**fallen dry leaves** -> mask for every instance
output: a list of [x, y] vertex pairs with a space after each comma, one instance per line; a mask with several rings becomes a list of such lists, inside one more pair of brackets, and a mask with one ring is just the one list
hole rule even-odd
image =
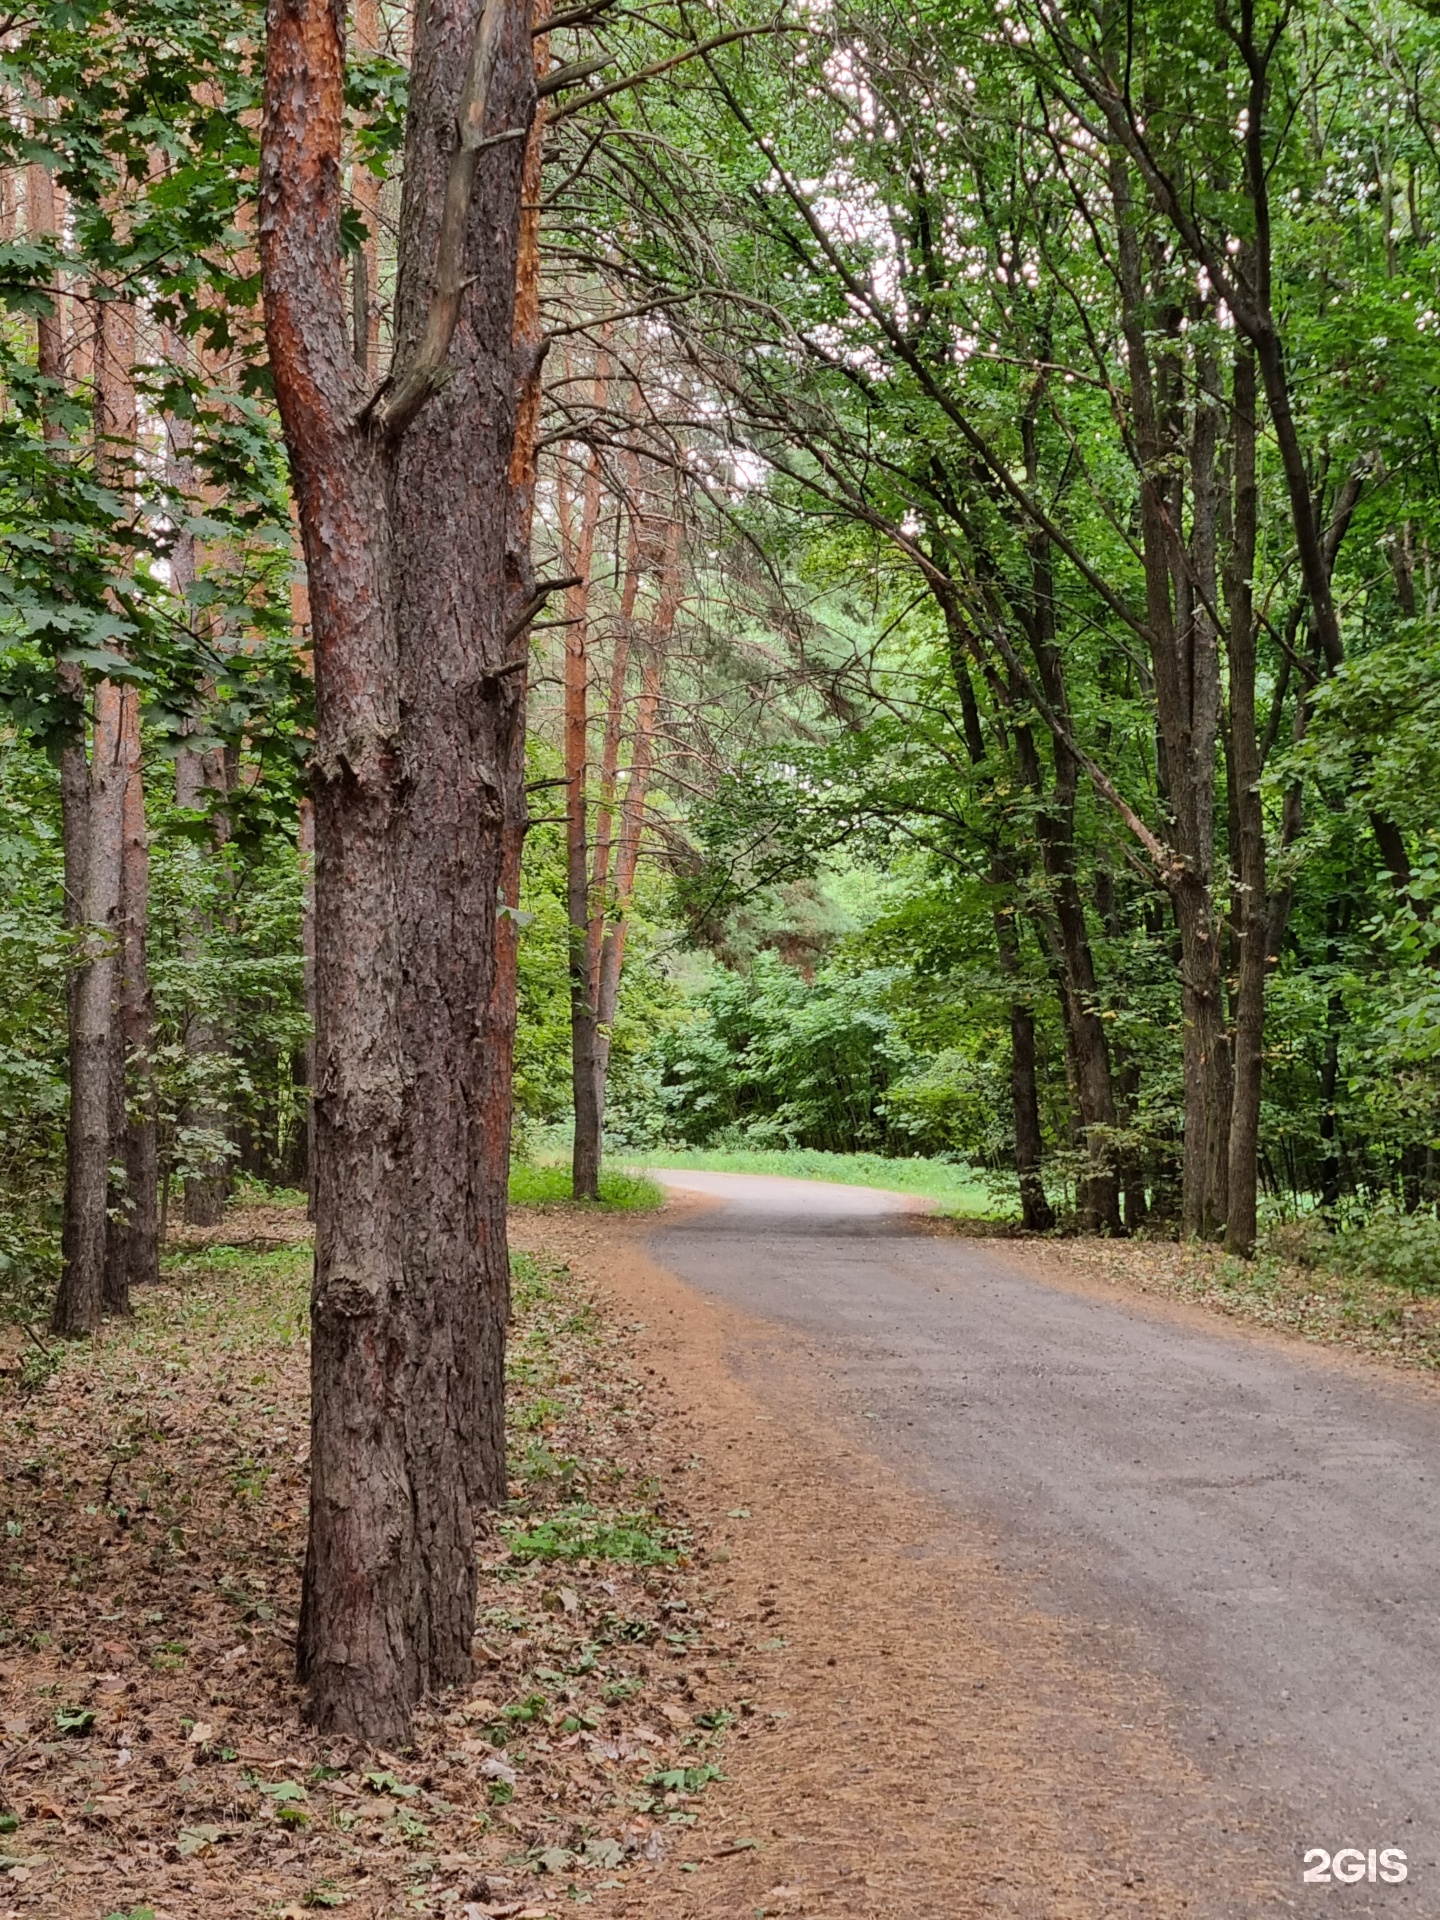
[[1092, 1279], [1185, 1303], [1280, 1334], [1357, 1352], [1390, 1364], [1431, 1373], [1440, 1372], [1440, 1300], [1363, 1277], [1341, 1275], [1264, 1254], [1251, 1263], [1227, 1257], [1221, 1249], [1193, 1242], [1068, 1239], [1062, 1242], [1007, 1240], [995, 1249], [1008, 1261], [1035, 1264], [1040, 1271], [1076, 1270]]
[[358, 1915], [541, 1916], [662, 1856], [694, 1822], [727, 1725], [755, 1710], [732, 1696], [737, 1637], [708, 1602], [703, 1525], [679, 1499], [623, 1329], [566, 1270], [542, 1258], [521, 1262], [512, 1345], [512, 1506], [484, 1564], [476, 1682], [419, 1715], [414, 1750], [397, 1756], [314, 1739], [301, 1728], [291, 1666], [306, 1504], [308, 1232], [298, 1209], [239, 1208], [223, 1233], [183, 1240], [132, 1322], [64, 1353], [53, 1373], [33, 1342], [12, 1339], [0, 1388], [0, 1664], [4, 1725], [0, 1764], [0, 1920], [285, 1916], [346, 1907]]

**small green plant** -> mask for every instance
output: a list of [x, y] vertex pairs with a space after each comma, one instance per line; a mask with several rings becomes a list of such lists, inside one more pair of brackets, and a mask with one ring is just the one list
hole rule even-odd
[[644, 1690], [644, 1682], [637, 1678], [621, 1678], [607, 1683], [603, 1689], [603, 1698], [609, 1704], [618, 1705], [639, 1695]]
[[274, 1804], [277, 1819], [284, 1825], [297, 1828], [308, 1823], [309, 1815], [304, 1806], [308, 1796], [306, 1789], [299, 1783], [291, 1780], [269, 1783], [256, 1780], [255, 1784], [259, 1792]]
[[62, 1735], [80, 1736], [90, 1733], [97, 1717], [94, 1709], [66, 1706], [58, 1709], [55, 1715], [55, 1725]]
[[692, 1767], [660, 1770], [647, 1776], [643, 1784], [657, 1791], [692, 1794], [701, 1792], [709, 1784], [725, 1777], [718, 1767], [705, 1764]]
[[647, 1513], [631, 1513], [603, 1519], [590, 1507], [582, 1504], [532, 1526], [512, 1522], [501, 1528], [512, 1558], [518, 1561], [565, 1562], [588, 1558], [632, 1565], [673, 1565], [679, 1560], [682, 1537]]
[[390, 1770], [367, 1772], [363, 1777], [363, 1783], [376, 1794], [386, 1793], [398, 1798], [411, 1798], [418, 1794], [419, 1788], [403, 1782]]
[[253, 1501], [260, 1498], [272, 1473], [272, 1468], [247, 1458], [230, 1471], [230, 1483], [236, 1497]]
[[63, 1362], [64, 1350], [60, 1345], [49, 1346], [40, 1341], [27, 1326], [25, 1330], [34, 1344], [26, 1350], [21, 1360], [19, 1372], [21, 1389], [28, 1393], [38, 1391], [56, 1374]]
[[503, 1719], [513, 1724], [531, 1724], [544, 1719], [548, 1703], [546, 1695], [537, 1691], [531, 1693], [522, 1701], [506, 1705], [502, 1710]]

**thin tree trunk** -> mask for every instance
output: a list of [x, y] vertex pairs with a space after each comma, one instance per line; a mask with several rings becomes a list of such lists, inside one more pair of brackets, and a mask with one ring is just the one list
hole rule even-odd
[[[201, 1000], [192, 1009], [185, 1025], [185, 1053], [205, 1085], [189, 1096], [181, 1115], [184, 1127], [218, 1138], [227, 1132], [229, 1115], [215, 1085], [229, 1045], [221, 1008]], [[185, 749], [176, 756], [176, 805], [192, 812], [211, 811], [213, 856], [218, 864], [230, 835], [230, 823], [222, 802], [230, 787], [227, 755], [219, 748], [200, 753]], [[229, 1155], [218, 1151], [198, 1158], [198, 1170], [184, 1181], [184, 1220], [188, 1226], [214, 1227], [222, 1223], [230, 1186]], [[193, 966], [201, 966], [216, 930], [211, 915], [201, 914], [188, 919], [181, 932], [182, 953]]]
[[121, 1042], [118, 1062], [122, 1125], [119, 1138], [119, 1157], [124, 1170], [123, 1206], [112, 1215], [107, 1269], [106, 1310], [128, 1312], [130, 1287], [159, 1282], [157, 1131], [153, 1068], [153, 1001], [148, 970], [149, 847], [145, 810], [138, 692], [132, 685], [121, 690], [121, 753], [123, 768], [120, 936], [117, 1028]]
[[[572, 1158], [572, 1193], [578, 1199], [598, 1200], [602, 1119], [598, 1098], [596, 980], [589, 965], [591, 912], [588, 823], [589, 725], [588, 707], [589, 675], [588, 617], [592, 567], [602, 499], [602, 472], [599, 451], [593, 449], [587, 463], [578, 528], [570, 528], [562, 500], [561, 522], [568, 570], [579, 582], [567, 590], [564, 669], [564, 756], [566, 787], [567, 904], [568, 913], [574, 1127]], [[602, 346], [594, 382], [593, 402], [597, 415], [604, 406], [609, 381], [605, 350]]]
[[[541, 249], [541, 204], [545, 118], [543, 100], [536, 105], [526, 142], [521, 181], [512, 339], [518, 400], [508, 477], [509, 499], [504, 567], [506, 631], [519, 633], [535, 600], [533, 533], [538, 446], [543, 403], [544, 330], [540, 299]], [[528, 816], [523, 791], [502, 825], [495, 941], [495, 975], [482, 1038], [495, 1080], [495, 1092], [485, 1111], [482, 1144], [485, 1189], [508, 1195], [513, 1119], [513, 1037], [516, 1020], [523, 852]], [[550, 71], [549, 35], [534, 37], [533, 64], [537, 86]], [[514, 674], [519, 711], [523, 714], [527, 695], [528, 656], [522, 656]], [[508, 1321], [508, 1264], [503, 1306]], [[513, 750], [523, 755], [523, 740]]]
[[86, 1335], [99, 1327], [104, 1301], [111, 1110], [112, 1028], [122, 864], [122, 802], [125, 777], [121, 749], [121, 693], [113, 682], [97, 685], [86, 813], [84, 880], [72, 1004], [67, 1174], [62, 1233], [62, 1276], [52, 1319], [57, 1334]]
[[[120, 888], [120, 808], [118, 754], [118, 690], [108, 682], [96, 689], [94, 742], [87, 762], [84, 682], [79, 666], [65, 661], [56, 666], [60, 693], [72, 710], [73, 722], [59, 752], [66, 924], [75, 936], [74, 960], [67, 981], [69, 1110], [62, 1224], [62, 1274], [53, 1313], [55, 1331], [65, 1334], [89, 1334], [99, 1325], [104, 1302], [112, 1080], [114, 947]], [[37, 318], [37, 368], [43, 378], [62, 386], [70, 373], [63, 316], [64, 295], [58, 295], [50, 312]], [[57, 233], [60, 222], [53, 178], [48, 169], [36, 163], [27, 170], [28, 219], [32, 236]], [[45, 439], [58, 445], [66, 436], [53, 408], [46, 408]]]
[[[152, 1011], [146, 957], [148, 926], [148, 843], [146, 833], [138, 692], [132, 685], [118, 688], [120, 768], [112, 803], [119, 809], [120, 859], [119, 946], [116, 958], [111, 1044], [111, 1160], [120, 1170], [120, 1183], [110, 1196], [104, 1306], [110, 1313], [129, 1313], [131, 1283], [158, 1280], [155, 1129], [152, 1072]], [[98, 299], [94, 375], [97, 474], [124, 500], [132, 501], [139, 423], [135, 389], [136, 315], [133, 303], [121, 297]]]
[[[1050, 1231], [1056, 1218], [1046, 1195], [1043, 1178], [1043, 1140], [1037, 1087], [1034, 1015], [1029, 1003], [1013, 992], [1009, 1010], [1011, 1041], [1011, 1084], [1016, 1146], [1016, 1168], [1022, 1207], [1022, 1223], [1028, 1231]], [[979, 775], [989, 757], [967, 662], [966, 630], [958, 601], [952, 588], [936, 590], [946, 624], [952, 677], [961, 703], [962, 731], [972, 768]], [[1020, 966], [1012, 905], [997, 905], [994, 916], [997, 957], [1002, 974], [1018, 983]], [[997, 890], [1014, 891], [1013, 862], [1003, 853], [997, 832], [991, 851], [991, 879]], [[1066, 1018], [1067, 1065], [1074, 1059]], [[1062, 1008], [1068, 1015], [1068, 1002], [1062, 988]]]
[[1170, 837], [1180, 858], [1168, 879], [1180, 942], [1185, 1122], [1182, 1174], [1182, 1232], [1206, 1237], [1225, 1222], [1230, 1102], [1228, 1045], [1224, 1027], [1222, 964], [1212, 889], [1214, 843], [1213, 790], [1220, 706], [1218, 637], [1210, 610], [1215, 600], [1217, 411], [1206, 390], [1203, 365], [1194, 369], [1194, 421], [1186, 464], [1191, 478], [1192, 530], [1188, 551], [1183, 541], [1183, 381], [1178, 310], [1166, 307], [1159, 359], [1150, 348], [1163, 302], [1147, 287], [1126, 160], [1116, 149], [1110, 163], [1122, 313], [1138, 468], [1147, 629], [1171, 814]]
[[616, 850], [613, 906], [606, 915], [597, 968], [594, 1104], [603, 1122], [611, 1046], [654, 759], [654, 748], [667, 654], [683, 598], [683, 523], [677, 498], [666, 538], [659, 605], [644, 650], [640, 695], [632, 737], [630, 761]]
[[[1012, 986], [1009, 1014], [1011, 1045], [1011, 1088], [1014, 1119], [1016, 1165], [1024, 1230], [1032, 1232], [1048, 1232], [1054, 1225], [1054, 1214], [1045, 1193], [1042, 1170], [1043, 1144], [1036, 1075], [1036, 1049], [1033, 1011]], [[1002, 974], [1012, 983], [1018, 982], [1019, 958], [1012, 913], [1009, 908], [997, 908], [994, 918], [997, 949]]]
[[1023, 779], [1043, 801], [1035, 816], [1043, 864], [1049, 884], [1050, 920], [1076, 1096], [1090, 1169], [1077, 1183], [1077, 1208], [1084, 1231], [1114, 1234], [1122, 1232], [1114, 1138], [1118, 1126], [1108, 1049], [1084, 905], [1073, 869], [1073, 839], [1064, 822], [1070, 817], [1063, 788], [1058, 813], [1045, 803], [1043, 776], [1031, 729], [1024, 726], [1015, 728], [1016, 751]]
[[603, 1114], [606, 1071], [608, 1067], [611, 1033], [615, 1018], [636, 875], [642, 843], [664, 662], [657, 634], [644, 665], [616, 854], [613, 907], [606, 919], [598, 966], [596, 1071], [597, 1075], [597, 1102]]
[[638, 461], [631, 459], [630, 500], [627, 510], [627, 550], [611, 665], [599, 777], [591, 877], [591, 906], [586, 965], [589, 976], [597, 978], [606, 921], [611, 858], [614, 849], [616, 797], [635, 609], [642, 575], [642, 546], [637, 495]]
[[1257, 1232], [1259, 1127], [1262, 1089], [1269, 906], [1264, 823], [1260, 787], [1262, 768], [1256, 708], [1256, 626], [1252, 596], [1258, 521], [1256, 454], [1258, 392], [1254, 356], [1242, 347], [1235, 355], [1231, 438], [1234, 502], [1232, 551], [1227, 576], [1230, 712], [1228, 747], [1237, 843], [1231, 854], [1236, 880], [1235, 924], [1238, 955], [1236, 975], [1232, 1105], [1229, 1140], [1227, 1251], [1247, 1259], [1253, 1254]]
[[315, 875], [315, 818], [313, 802], [306, 796], [299, 801], [297, 825], [297, 850], [300, 867], [302, 894], [302, 939], [304, 1000], [309, 1029], [305, 1045], [306, 1106], [305, 1116], [307, 1217], [315, 1218], [315, 1082], [316, 1060], [315, 1031], [316, 1012]]
[[[367, 378], [374, 378], [378, 372], [380, 337], [380, 303], [378, 295], [378, 239], [382, 181], [356, 154], [351, 163], [352, 180], [351, 197], [355, 211], [366, 229], [366, 238], [352, 260], [352, 344], [357, 364]], [[378, 0], [354, 0], [354, 39], [359, 50], [372, 53], [380, 49], [380, 22]]]

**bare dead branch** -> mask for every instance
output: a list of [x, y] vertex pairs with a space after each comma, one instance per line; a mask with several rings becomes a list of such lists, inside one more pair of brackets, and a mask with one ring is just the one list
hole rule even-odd
[[387, 382], [366, 409], [371, 424], [382, 436], [395, 437], [405, 430], [440, 382], [456, 327], [466, 282], [462, 272], [466, 234], [484, 130], [488, 99], [507, 11], [506, 0], [485, 0], [457, 110], [457, 143], [448, 172], [438, 237], [434, 285], [424, 331], [410, 364]]

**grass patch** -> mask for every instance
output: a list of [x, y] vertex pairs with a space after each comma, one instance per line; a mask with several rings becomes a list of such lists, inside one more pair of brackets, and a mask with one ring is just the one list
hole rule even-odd
[[510, 1205], [517, 1206], [577, 1205], [597, 1207], [609, 1211], [651, 1211], [663, 1206], [665, 1197], [662, 1188], [643, 1173], [620, 1171], [602, 1171], [599, 1182], [599, 1202], [576, 1202], [573, 1197], [571, 1172], [568, 1166], [556, 1165], [514, 1164], [511, 1169], [509, 1188]]
[[653, 1160], [656, 1167], [774, 1175], [855, 1185], [924, 1196], [936, 1202], [936, 1213], [952, 1217], [1011, 1218], [1016, 1210], [998, 1198], [984, 1180], [967, 1165], [922, 1158], [901, 1159], [868, 1153], [845, 1154], [805, 1149], [768, 1149], [746, 1150], [715, 1149], [668, 1151]]
[[675, 1531], [662, 1525], [652, 1514], [632, 1513], [605, 1518], [583, 1504], [536, 1523], [504, 1522], [500, 1530], [511, 1557], [517, 1561], [566, 1562], [587, 1559], [642, 1566], [673, 1566], [680, 1560], [680, 1549]]

